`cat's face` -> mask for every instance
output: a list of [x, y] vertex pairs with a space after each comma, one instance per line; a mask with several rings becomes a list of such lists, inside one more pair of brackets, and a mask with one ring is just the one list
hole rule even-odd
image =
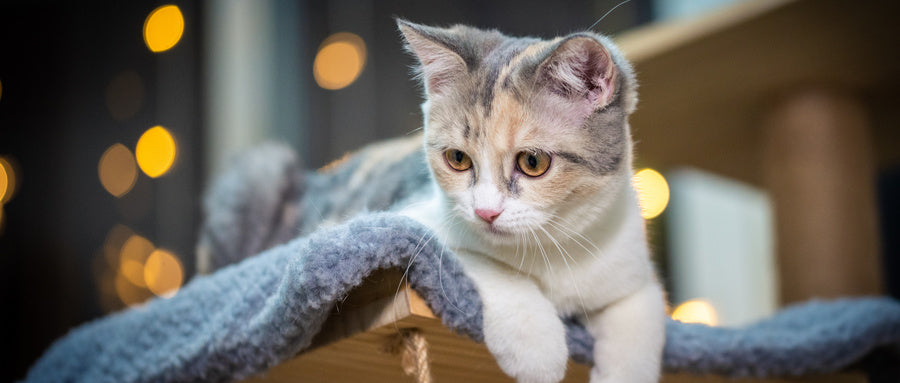
[[400, 21], [400, 28], [420, 62], [428, 100], [423, 108], [425, 115], [425, 147], [432, 174], [452, 205], [452, 211], [491, 241], [510, 242], [522, 237], [539, 235], [545, 230], [576, 232], [601, 211], [617, 185], [630, 176], [630, 141], [626, 118], [633, 106], [633, 78], [628, 67], [620, 68], [613, 55], [595, 35], [581, 34], [549, 41], [509, 38], [499, 33], [458, 26], [450, 29], [429, 28]]

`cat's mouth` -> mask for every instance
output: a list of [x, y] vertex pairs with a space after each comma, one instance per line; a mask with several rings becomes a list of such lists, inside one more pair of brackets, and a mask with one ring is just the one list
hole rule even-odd
[[499, 228], [496, 225], [492, 224], [486, 224], [486, 231], [493, 235], [501, 237], [508, 237], [513, 235], [513, 233]]

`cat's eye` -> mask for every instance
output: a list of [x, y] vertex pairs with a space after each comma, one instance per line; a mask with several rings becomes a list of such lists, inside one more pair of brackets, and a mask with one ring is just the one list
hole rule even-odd
[[543, 175], [548, 169], [550, 165], [551, 159], [550, 155], [544, 152], [538, 151], [527, 151], [525, 152], [520, 152], [517, 156], [517, 165], [520, 171], [526, 175], [532, 177], [537, 177]]
[[472, 165], [472, 161], [470, 157], [462, 151], [454, 149], [450, 149], [445, 152], [445, 157], [447, 162], [449, 166], [455, 170], [460, 171], [464, 171], [469, 169]]

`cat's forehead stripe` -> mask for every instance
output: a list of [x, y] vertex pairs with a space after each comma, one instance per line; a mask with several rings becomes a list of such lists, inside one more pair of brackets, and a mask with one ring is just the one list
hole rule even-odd
[[501, 44], [489, 55], [485, 58], [484, 63], [486, 74], [483, 80], [481, 92], [481, 100], [486, 116], [490, 115], [495, 94], [494, 90], [502, 72], [507, 72], [512, 62], [521, 52], [525, 51], [528, 47], [536, 42], [536, 40], [528, 39], [508, 39]]

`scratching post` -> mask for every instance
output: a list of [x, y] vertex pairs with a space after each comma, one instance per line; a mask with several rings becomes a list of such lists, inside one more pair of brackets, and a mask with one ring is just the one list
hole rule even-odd
[[402, 358], [402, 366], [406, 375], [414, 377], [417, 383], [431, 383], [432, 381], [428, 356], [428, 349], [425, 337], [421, 332], [415, 329], [401, 331], [400, 335], [402, 338], [404, 348]]
[[402, 329], [397, 333], [390, 337], [382, 351], [395, 355], [401, 353], [401, 366], [405, 375], [414, 378], [416, 383], [431, 383], [432, 381], [427, 341], [424, 335], [419, 329], [413, 328], [409, 329]]
[[778, 263], [782, 304], [818, 297], [828, 298], [851, 295], [879, 294], [882, 290], [875, 197], [875, 167], [867, 113], [861, 102], [849, 94], [828, 89], [810, 88], [788, 94], [775, 104], [764, 123], [764, 164], [767, 184], [775, 207]]

